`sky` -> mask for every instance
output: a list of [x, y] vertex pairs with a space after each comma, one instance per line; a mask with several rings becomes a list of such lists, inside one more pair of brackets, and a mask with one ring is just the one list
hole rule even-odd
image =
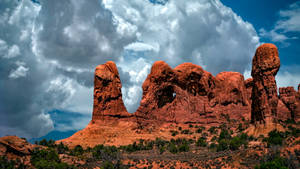
[[292, 0], [263, 1], [253, 0], [234, 1], [230, 0], [141, 0], [137, 1], [117, 0], [11, 0], [0, 0], [0, 136], [13, 135], [29, 138], [44, 136], [51, 131], [67, 132], [82, 129], [87, 125], [91, 118], [93, 103], [93, 74], [96, 66], [110, 60], [116, 62], [122, 83], [123, 100], [128, 111], [133, 113], [138, 108], [142, 95], [142, 84], [149, 72], [152, 64], [156, 61], [163, 60], [173, 67], [185, 62], [193, 62], [215, 75], [223, 71], [236, 71], [241, 73], [247, 78], [251, 77], [251, 61], [257, 47], [263, 43], [273, 43], [277, 45], [281, 61], [281, 67], [276, 77], [278, 87], [289, 86], [297, 87], [300, 82], [300, 1]]

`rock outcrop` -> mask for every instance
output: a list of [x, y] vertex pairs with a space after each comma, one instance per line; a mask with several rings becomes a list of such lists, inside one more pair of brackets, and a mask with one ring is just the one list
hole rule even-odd
[[[295, 91], [293, 87], [282, 87], [284, 88], [279, 88], [279, 94], [280, 102], [284, 103], [282, 104], [284, 105], [279, 104], [277, 105], [281, 105], [278, 107], [283, 110], [279, 111], [278, 112], [279, 118], [285, 120], [290, 119], [297, 122], [300, 120], [300, 97], [299, 92]], [[286, 108], [286, 109], [283, 108], [287, 107]]]
[[0, 138], [0, 157], [3, 156], [7, 157], [8, 159], [12, 159], [14, 160], [18, 158], [24, 158], [28, 160], [30, 159], [28, 159], [31, 153], [34, 149], [34, 148], [39, 147], [39, 146], [28, 143], [25, 139], [20, 138], [16, 136], [6, 136]]
[[106, 119], [115, 117], [120, 118], [131, 116], [127, 111], [125, 107], [122, 98], [121, 86], [122, 87], [118, 71], [116, 66], [114, 62], [109, 61], [107, 63], [97, 66], [95, 70], [94, 81], [94, 104], [93, 111], [92, 120]]
[[[263, 132], [266, 134], [275, 127], [264, 127], [276, 123], [278, 118], [281, 120], [286, 120], [292, 118], [296, 121], [300, 120], [299, 102], [300, 94], [291, 88], [284, 88], [280, 89], [280, 97], [278, 98], [275, 78], [280, 66], [280, 62], [276, 46], [271, 44], [263, 44], [257, 49], [253, 59], [252, 74], [252, 78], [245, 80], [242, 74], [235, 72], [222, 72], [215, 76], [208, 72], [202, 69], [202, 67], [191, 63], [184, 63], [179, 65], [173, 69], [166, 63], [162, 61], [158, 61], [154, 63], [148, 76], [142, 86], [143, 94], [140, 106], [135, 113], [131, 114], [127, 112], [122, 99], [121, 87], [121, 83], [116, 64], [111, 61], [97, 67], [95, 72], [94, 107], [92, 120], [86, 128], [76, 133], [72, 136], [62, 141], [67, 144], [72, 145], [94, 146], [98, 144], [107, 144], [122, 145], [129, 144], [138, 139], [143, 139], [161, 137], [168, 139], [170, 135], [169, 131], [176, 126], [194, 124], [200, 126], [218, 126], [233, 121], [240, 122], [243, 120], [250, 120], [254, 124], [249, 133], [260, 134]], [[258, 124], [262, 124], [259, 129]]]
[[280, 60], [278, 55], [278, 51], [276, 46], [272, 44], [263, 44], [257, 49], [254, 57], [252, 63], [252, 70], [251, 74], [253, 78], [252, 96], [251, 123], [271, 123], [276, 122], [277, 116], [277, 106], [278, 102], [277, 87], [275, 77], [280, 67]]
[[146, 124], [142, 122], [153, 124], [153, 121], [157, 122], [184, 123], [195, 123], [211, 125], [221, 124], [226, 116], [235, 119], [242, 119], [250, 110], [250, 105], [247, 99], [247, 93], [243, 77], [240, 73], [234, 72], [222, 72], [215, 77], [201, 68], [200, 66], [189, 63], [182, 64], [173, 69], [163, 61], [159, 61], [154, 63], [148, 76], [143, 85], [143, 95], [140, 106], [135, 114], [139, 123]]

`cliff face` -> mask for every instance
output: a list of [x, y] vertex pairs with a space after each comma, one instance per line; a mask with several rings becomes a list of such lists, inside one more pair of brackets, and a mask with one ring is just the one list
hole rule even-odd
[[[221, 72], [215, 77], [210, 73], [204, 70], [200, 66], [189, 63], [184, 63], [172, 69], [168, 64], [162, 61], [158, 61], [154, 63], [148, 76], [142, 86], [143, 94], [140, 106], [135, 113], [131, 114], [126, 111], [122, 98], [120, 77], [115, 63], [110, 62], [97, 66], [95, 71], [94, 106], [92, 120], [90, 124], [84, 129], [76, 133], [68, 139], [62, 140], [66, 143], [73, 144], [92, 143], [87, 145], [91, 146], [99, 144], [128, 144], [139, 138], [150, 138], [161, 137], [164, 135], [162, 127], [166, 126], [168, 130], [171, 126], [183, 124], [193, 124], [205, 126], [218, 126], [232, 120], [238, 121], [245, 120], [250, 120], [254, 125], [261, 124], [265, 125], [276, 123], [280, 120], [284, 120], [291, 119], [295, 121], [300, 121], [300, 93], [295, 91], [292, 87], [282, 88], [279, 91], [280, 94], [278, 98], [275, 77], [280, 67], [280, 62], [276, 46], [271, 44], [264, 44], [257, 49], [253, 59], [252, 72], [252, 78], [245, 80], [243, 76], [237, 72]], [[258, 133], [254, 128], [253, 133]]]

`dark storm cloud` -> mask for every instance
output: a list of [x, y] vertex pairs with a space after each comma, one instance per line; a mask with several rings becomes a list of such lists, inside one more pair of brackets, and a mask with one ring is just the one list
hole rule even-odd
[[120, 56], [124, 46], [135, 40], [135, 36], [131, 35], [125, 36], [120, 36], [116, 29], [116, 26], [112, 23], [113, 19], [111, 12], [104, 8], [100, 1], [96, 0], [63, 0], [65, 1], [57, 0], [42, 0], [41, 3], [42, 8], [37, 19], [37, 27], [41, 29], [37, 34], [37, 48], [41, 55], [47, 59], [56, 61], [60, 63], [62, 67], [66, 66], [78, 68], [92, 68], [109, 60], [117, 61]]
[[[121, 54], [124, 46], [136, 38], [135, 36], [125, 34], [119, 35], [111, 14], [108, 10], [104, 9], [100, 1], [96, 0], [83, 1], [71, 0], [62, 1], [58, 0], [52, 1], [38, 1], [41, 3], [36, 3], [29, 0], [16, 1], [6, 0], [0, 2], [0, 26], [1, 28], [0, 37], [0, 135], [15, 134], [26, 137], [35, 137], [43, 135], [54, 128], [55, 126], [48, 112], [53, 109], [65, 109], [83, 114], [87, 118], [86, 113], [91, 114], [90, 109], [92, 101], [91, 90], [93, 83], [93, 71], [95, 66], [110, 60], [116, 61]], [[84, 126], [87, 120], [81, 123], [80, 127]], [[68, 128], [68, 126], [60, 125], [60, 128]]]
[[[51, 119], [44, 113], [39, 100], [37, 99], [41, 96], [45, 86], [43, 82], [47, 80], [49, 73], [43, 69], [33, 56], [31, 49], [31, 41], [29, 36], [35, 15], [36, 15], [35, 7], [28, 1], [16, 2], [18, 1], [1, 1], [0, 3], [1, 11], [0, 9], [1, 20], [0, 25], [1, 29], [0, 38], [3, 44], [7, 46], [2, 52], [0, 58], [0, 108], [0, 131], [1, 135], [12, 134], [17, 134], [21, 136], [29, 137], [35, 135], [41, 135], [52, 129], [53, 125]], [[18, 52], [13, 55], [14, 56], [4, 57], [9, 55], [15, 48]], [[46, 103], [42, 103], [46, 107]]]

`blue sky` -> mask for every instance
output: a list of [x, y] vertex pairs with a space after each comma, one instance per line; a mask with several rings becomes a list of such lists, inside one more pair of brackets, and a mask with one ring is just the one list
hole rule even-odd
[[[279, 0], [275, 1], [269, 0], [265, 0], [261, 1], [257, 0], [247, 0], [239, 1], [225, 0], [221, 0], [225, 5], [229, 7], [246, 21], [251, 23], [255, 28], [258, 33], [261, 28], [268, 30], [273, 29], [277, 21], [281, 19], [280, 14], [280, 10], [288, 10], [290, 5], [297, 2], [297, 0]], [[299, 36], [299, 32], [287, 32], [286, 35], [290, 37], [299, 37], [296, 39], [288, 40], [289, 45], [284, 44], [279, 42], [275, 42], [271, 39], [267, 38], [261, 36], [261, 42], [274, 43], [278, 46], [281, 60], [281, 64], [283, 65], [282, 69], [288, 69], [291, 71], [299, 72], [300, 68], [299, 69], [300, 58], [299, 56], [300, 50], [299, 46], [300, 42]], [[298, 69], [289, 69], [288, 66], [296, 66]]]
[[150, 70], [152, 64], [158, 60], [163, 60], [173, 67], [185, 62], [192, 62], [201, 66], [206, 70], [216, 75], [223, 71], [236, 71], [244, 74], [246, 78], [250, 77], [252, 58], [257, 47], [262, 43], [275, 43], [278, 47], [281, 60], [281, 68], [276, 78], [278, 86], [292, 86], [297, 87], [300, 82], [300, 1], [290, 0], [263, 1], [253, 0], [242, 0], [238, 1], [228, 0], [145, 0], [136, 1], [116, 0], [37, 0], [11, 0], [9, 1], [0, 1], [0, 135], [14, 134], [19, 136], [28, 138], [44, 136], [51, 131], [57, 131], [65, 133], [83, 128], [91, 118], [93, 103], [93, 73], [96, 66], [110, 60], [115, 61], [118, 67], [122, 83], [123, 100], [129, 112], [134, 112], [138, 108], [142, 93], [141, 86]]

